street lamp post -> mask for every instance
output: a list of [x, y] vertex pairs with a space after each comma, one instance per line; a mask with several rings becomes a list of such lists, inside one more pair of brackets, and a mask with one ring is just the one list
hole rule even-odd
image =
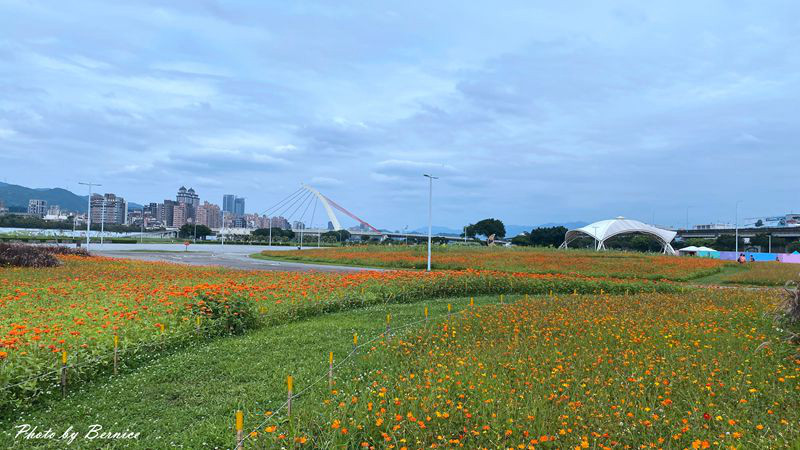
[[689, 211], [690, 207], [687, 206], [686, 209], [686, 229], [688, 232], [689, 228]]
[[272, 243], [272, 219], [270, 216], [269, 221], [269, 247], [271, 247]]
[[87, 231], [86, 238], [87, 240], [86, 245], [88, 251], [90, 244], [90, 235], [91, 213], [91, 208], [92, 186], [103, 186], [100, 184], [96, 184], [89, 182], [80, 182], [77, 184], [85, 185], [89, 187], [89, 193], [87, 209]]
[[432, 181], [439, 178], [433, 176], [429, 174], [422, 174], [429, 179], [429, 210], [428, 237], [427, 260], [427, 271], [430, 272], [431, 270], [431, 256], [432, 234]]
[[102, 211], [101, 216], [101, 221], [100, 240], [101, 248], [103, 247], [104, 239], [104, 228], [105, 210], [106, 200], [105, 202], [105, 197], [103, 197], [102, 209], [100, 210]]
[[225, 212], [223, 209], [222, 214], [222, 222], [220, 232], [221, 241], [221, 245], [225, 246], [224, 245], [224, 238], [225, 218]]
[[143, 242], [143, 238], [145, 226], [145, 211], [143, 206], [142, 211], [142, 224], [140, 238], [140, 244], [144, 243]]
[[737, 258], [738, 256], [739, 248], [738, 244], [739, 228], [739, 205], [742, 201], [741, 200], [737, 200], [736, 205], [736, 209], [735, 230], [735, 250], [737, 254]]

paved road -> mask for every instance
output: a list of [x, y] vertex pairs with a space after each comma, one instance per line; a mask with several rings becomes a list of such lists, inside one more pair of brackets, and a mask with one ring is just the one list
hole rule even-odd
[[250, 258], [250, 254], [266, 250], [292, 250], [297, 248], [289, 247], [245, 246], [233, 245], [226, 246], [214, 245], [189, 245], [189, 251], [184, 251], [184, 246], [179, 244], [105, 244], [102, 249], [97, 245], [92, 245], [91, 249], [92, 253], [111, 257], [126, 258], [149, 261], [164, 261], [192, 265], [209, 265], [248, 270], [350, 272], [368, 270], [363, 268], [344, 266], [310, 264], [282, 261], [272, 261]]

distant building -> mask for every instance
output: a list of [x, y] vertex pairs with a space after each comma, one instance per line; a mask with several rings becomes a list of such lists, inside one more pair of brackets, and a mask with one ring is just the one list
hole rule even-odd
[[247, 220], [243, 217], [237, 217], [233, 219], [232, 223], [232, 227], [235, 228], [247, 228]]
[[221, 211], [219, 206], [206, 201], [197, 208], [197, 224], [204, 225], [210, 228], [220, 228], [222, 224]]
[[299, 221], [294, 221], [292, 225], [292, 229], [297, 229], [297, 230], [301, 229], [305, 229], [305, 225], [303, 222]]
[[327, 229], [330, 230], [334, 230], [334, 226], [332, 222], [330, 221], [328, 221], [327, 225]]
[[236, 217], [240, 217], [244, 216], [245, 212], [245, 198], [237, 197], [234, 202], [234, 210], [233, 212]]
[[3, 214], [8, 212], [8, 208], [7, 208], [2, 200], [0, 200], [0, 214]]
[[729, 229], [733, 229], [734, 227], [733, 225], [727, 224], [715, 223], [717, 224], [708, 224], [696, 225], [695, 228], [697, 230], [714, 230]]
[[225, 194], [223, 197], [223, 211], [227, 213], [233, 214], [234, 212], [235, 202], [236, 196], [232, 194]]
[[190, 206], [185, 203], [178, 203], [173, 206], [173, 221], [172, 226], [178, 228], [179, 228], [186, 224], [191, 220], [189, 216], [189, 212]]
[[34, 215], [40, 217], [44, 217], [47, 213], [47, 201], [43, 200], [35, 199], [30, 199], [29, 201], [27, 213], [30, 215]]
[[274, 228], [279, 228], [285, 230], [286, 230], [290, 229], [290, 225], [289, 221], [285, 218], [281, 216], [277, 216], [279, 217], [273, 217], [271, 222], [271, 226]]
[[165, 199], [161, 207], [161, 212], [160, 210], [162, 224], [163, 222], [166, 227], [174, 227], [174, 207], [178, 204], [176, 201]]
[[59, 205], [51, 205], [47, 210], [46, 216], [42, 217], [47, 221], [64, 221], [68, 220], [69, 216], [66, 212], [62, 212]]
[[119, 224], [123, 224], [127, 223], [127, 203], [122, 197], [118, 197], [114, 194], [110, 193], [106, 193], [105, 195], [93, 194], [90, 203], [91, 207], [90, 211], [92, 223]]
[[177, 203], [185, 205], [185, 222], [191, 222], [195, 220], [195, 210], [200, 204], [199, 195], [196, 194], [193, 188], [186, 189], [184, 186], [181, 186], [178, 191], [176, 198]]

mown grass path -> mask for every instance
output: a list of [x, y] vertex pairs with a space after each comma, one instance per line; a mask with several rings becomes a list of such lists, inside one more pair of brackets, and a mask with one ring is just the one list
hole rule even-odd
[[[65, 448], [64, 442], [59, 440], [15, 440], [17, 425], [28, 424], [42, 431], [52, 427], [58, 437], [70, 426], [83, 434], [93, 424], [102, 425], [104, 431], [130, 431], [142, 433], [137, 441], [80, 441], [80, 436], [73, 444], [74, 448], [105, 446], [143, 448], [230, 448], [234, 443], [233, 419], [235, 409], [245, 410], [245, 428], [253, 427], [263, 420], [265, 411], [274, 410], [286, 400], [286, 376], [294, 375], [296, 391], [327, 371], [329, 351], [333, 351], [337, 361], [351, 352], [353, 334], [358, 333], [361, 343], [385, 331], [387, 312], [394, 327], [421, 319], [426, 305], [432, 320], [447, 313], [447, 303], [452, 303], [455, 312], [469, 304], [469, 298], [454, 299], [425, 301], [409, 304], [391, 304], [314, 317], [307, 320], [257, 330], [241, 336], [218, 339], [196, 344], [156, 359], [151, 364], [114, 377], [104, 377], [81, 385], [64, 399], [49, 398], [32, 410], [25, 411], [14, 417], [0, 420], [0, 448]], [[295, 408], [318, 404], [328, 383], [322, 383], [295, 401]], [[352, 373], [358, 369], [359, 358], [354, 358], [340, 370]], [[498, 302], [498, 297], [475, 297], [475, 304]], [[506, 296], [506, 302], [520, 296]]]

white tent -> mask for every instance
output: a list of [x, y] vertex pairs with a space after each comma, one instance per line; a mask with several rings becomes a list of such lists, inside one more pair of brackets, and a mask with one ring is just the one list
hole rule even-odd
[[605, 242], [609, 239], [620, 234], [633, 233], [641, 233], [650, 235], [656, 237], [663, 246], [663, 253], [673, 255], [677, 254], [670, 244], [677, 233], [673, 231], [661, 229], [635, 220], [627, 219], [621, 216], [614, 219], [600, 221], [580, 228], [568, 231], [565, 236], [565, 240], [560, 248], [567, 248], [570, 242], [584, 235], [594, 238], [596, 242], [595, 250], [600, 250], [605, 249]]
[[682, 248], [677, 251], [680, 253], [695, 253], [699, 251], [700, 251], [700, 247], [692, 246], [687, 246], [689, 247]]
[[700, 247], [698, 247], [697, 250], [699, 252], [714, 252], [717, 251], [713, 249], [708, 247], [702, 246]]

